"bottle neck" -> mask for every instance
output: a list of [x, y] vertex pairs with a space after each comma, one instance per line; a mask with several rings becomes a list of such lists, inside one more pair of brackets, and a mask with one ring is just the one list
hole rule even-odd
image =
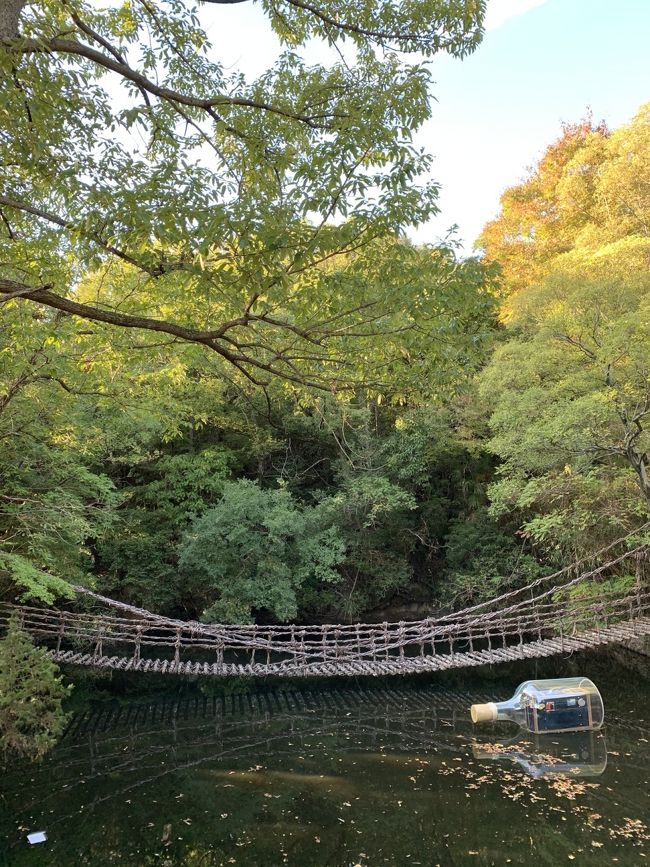
[[521, 723], [524, 718], [525, 714], [524, 710], [521, 706], [521, 697], [517, 695], [509, 700], [498, 703], [492, 702], [472, 705], [470, 710], [471, 718], [474, 723], [487, 722], [491, 722], [503, 720], [510, 720]]
[[499, 721], [513, 721], [517, 722], [522, 718], [524, 711], [521, 705], [521, 701], [519, 695], [503, 702], [495, 703], [496, 711], [496, 719]]

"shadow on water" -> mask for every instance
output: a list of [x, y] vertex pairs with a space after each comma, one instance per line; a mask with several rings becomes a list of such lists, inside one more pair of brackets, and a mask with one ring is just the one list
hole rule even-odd
[[[529, 672], [517, 670], [466, 679], [317, 683], [271, 687], [258, 685], [236, 692], [163, 693], [144, 701], [96, 704], [76, 714], [60, 744], [41, 765], [14, 765], [3, 776], [0, 788], [2, 865], [97, 865], [208, 867], [223, 865], [322, 867], [405, 865], [597, 864], [640, 865], [650, 860], [648, 799], [650, 723], [639, 710], [650, 706], [650, 682], [594, 657], [589, 663], [606, 698], [606, 733], [534, 737], [509, 725], [473, 726], [467, 713], [470, 703], [506, 697]], [[25, 834], [43, 830], [48, 842], [30, 847]]]

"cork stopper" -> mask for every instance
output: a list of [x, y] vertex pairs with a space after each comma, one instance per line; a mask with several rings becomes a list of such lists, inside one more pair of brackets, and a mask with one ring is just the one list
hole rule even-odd
[[497, 705], [493, 702], [482, 704], [475, 704], [471, 706], [470, 712], [471, 718], [473, 723], [490, 722], [497, 719]]

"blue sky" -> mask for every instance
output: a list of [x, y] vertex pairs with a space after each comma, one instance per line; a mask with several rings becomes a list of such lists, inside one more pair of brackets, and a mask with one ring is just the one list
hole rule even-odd
[[[433, 95], [437, 98], [432, 117], [417, 139], [435, 158], [432, 176], [442, 184], [439, 217], [412, 234], [420, 242], [433, 241], [455, 223], [468, 251], [485, 222], [497, 213], [501, 191], [522, 179], [544, 150], [561, 133], [561, 123], [578, 121], [591, 107], [595, 120], [605, 119], [612, 128], [630, 120], [641, 104], [650, 100], [650, 0], [489, 0], [485, 39], [475, 54], [462, 61], [443, 56], [433, 61]], [[201, 16], [219, 57], [248, 76], [259, 74], [272, 62], [279, 49], [256, 3], [244, 3], [231, 6], [203, 5]]]
[[[432, 175], [444, 185], [440, 200], [441, 214], [433, 223], [417, 231], [417, 240], [430, 240], [457, 222], [461, 236], [469, 247], [486, 221], [497, 213], [501, 191], [525, 177], [526, 171], [561, 132], [561, 123], [580, 120], [590, 107], [595, 120], [605, 119], [611, 127], [619, 126], [632, 118], [641, 104], [650, 101], [650, 0], [547, 0], [489, 30], [476, 53], [462, 62], [447, 57], [433, 62], [435, 104], [432, 118], [419, 139], [436, 158]], [[513, 14], [531, 5], [523, 0], [512, 0], [507, 7]], [[492, 0], [487, 9], [498, 7], [498, 0]]]

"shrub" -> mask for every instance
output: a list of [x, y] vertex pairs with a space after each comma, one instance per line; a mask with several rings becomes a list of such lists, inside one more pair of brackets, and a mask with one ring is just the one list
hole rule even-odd
[[15, 619], [10, 622], [6, 637], [0, 643], [0, 751], [6, 756], [12, 754], [39, 760], [54, 745], [61, 734], [68, 717], [62, 707], [63, 701], [71, 688], [63, 685], [56, 665], [49, 660], [44, 650], [34, 646], [28, 634], [22, 630]]

